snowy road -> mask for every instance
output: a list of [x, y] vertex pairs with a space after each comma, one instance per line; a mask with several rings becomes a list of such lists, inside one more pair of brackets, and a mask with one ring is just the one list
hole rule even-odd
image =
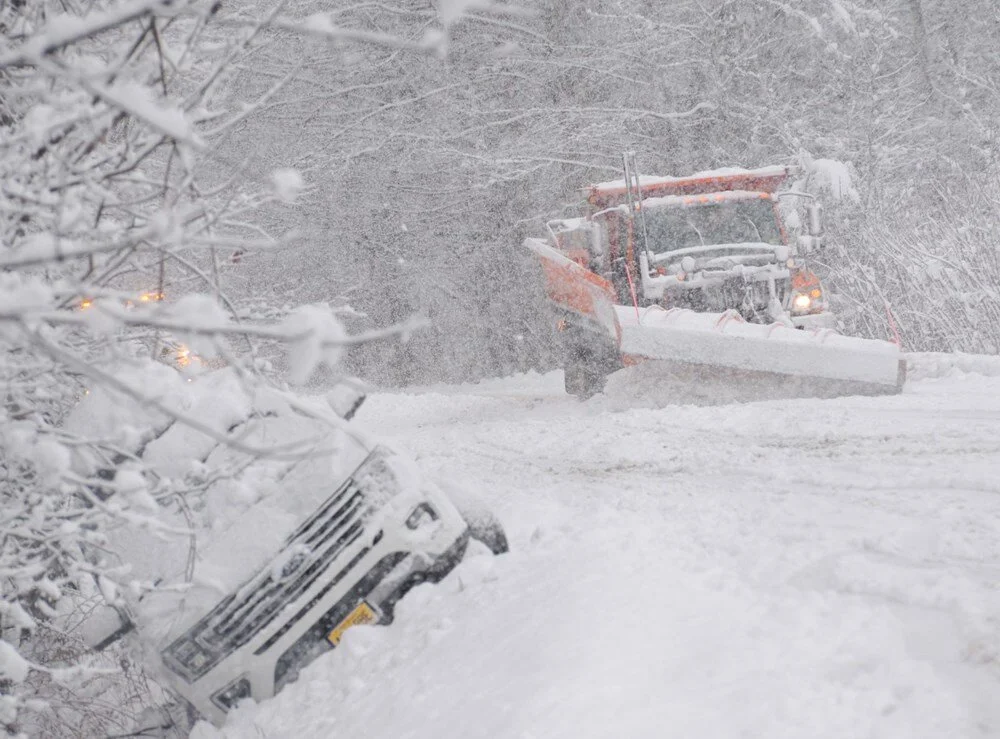
[[[1000, 737], [1000, 377], [958, 374], [913, 382], [902, 397], [766, 402], [727, 406], [621, 410], [621, 403], [601, 396], [583, 405], [563, 395], [557, 373], [414, 393], [376, 395], [363, 410], [358, 422], [410, 451], [425, 469], [483, 496], [507, 526], [513, 552], [502, 557], [473, 556], [440, 586], [421, 586], [403, 601], [393, 627], [352, 629], [339, 649], [319, 660], [277, 698], [231, 715], [225, 735], [281, 737], [586, 739], [600, 737]], [[203, 725], [192, 736], [216, 736]]]

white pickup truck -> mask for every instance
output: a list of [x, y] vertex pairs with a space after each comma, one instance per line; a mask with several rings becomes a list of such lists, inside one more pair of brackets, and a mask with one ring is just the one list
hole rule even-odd
[[[133, 629], [170, 686], [203, 716], [218, 724], [240, 699], [267, 699], [296, 677], [303, 665], [335, 646], [350, 625], [391, 622], [394, 604], [415, 584], [441, 580], [462, 559], [470, 537], [480, 539], [496, 553], [507, 550], [503, 529], [487, 512], [462, 510], [407, 459], [364, 436], [334, 411], [341, 398], [299, 398], [274, 390], [247, 391], [231, 369], [206, 373], [189, 380], [167, 366], [157, 365], [142, 380], [163, 403], [211, 430], [211, 434], [100, 389], [86, 395], [67, 420], [69, 430], [115, 444], [134, 460], [81, 457], [76, 463], [86, 472], [109, 481], [95, 494], [132, 515], [146, 507], [163, 523], [150, 531], [127, 525], [111, 533], [110, 549], [119, 552], [131, 585], [94, 620], [92, 643], [98, 647]], [[348, 417], [360, 400], [347, 403]]]

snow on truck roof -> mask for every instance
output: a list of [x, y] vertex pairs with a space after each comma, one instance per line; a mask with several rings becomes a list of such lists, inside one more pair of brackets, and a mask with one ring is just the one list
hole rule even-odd
[[[747, 169], [735, 167], [729, 167], [703, 171], [689, 175], [679, 176], [657, 176], [643, 175], [639, 177], [640, 187], [664, 184], [679, 184], [686, 181], [749, 177], [757, 178], [764, 177], [787, 176], [792, 168], [781, 165], [774, 165], [755, 169]], [[590, 185], [590, 189], [600, 191], [619, 189], [624, 189], [626, 184], [624, 178]]]
[[[639, 176], [639, 187], [644, 196], [670, 196], [693, 195], [726, 191], [748, 191], [773, 193], [789, 175], [794, 174], [794, 167], [776, 165], [751, 170], [739, 168], [722, 168], [680, 177], [666, 176]], [[591, 204], [602, 207], [617, 204], [627, 192], [626, 180], [619, 179], [589, 186], [585, 192]]]
[[[670, 195], [659, 197], [652, 197], [644, 198], [639, 205], [643, 208], [668, 207], [695, 207], [724, 202], [735, 202], [753, 200], [777, 200], [771, 193], [759, 191], [734, 190], [693, 195]], [[619, 208], [628, 207], [623, 205]]]

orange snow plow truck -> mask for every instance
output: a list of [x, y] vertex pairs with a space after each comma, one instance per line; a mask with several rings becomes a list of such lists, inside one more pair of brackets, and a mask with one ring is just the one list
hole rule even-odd
[[538, 259], [560, 332], [567, 393], [586, 398], [603, 390], [608, 375], [624, 367], [640, 364], [689, 386], [750, 387], [759, 390], [750, 397], [793, 397], [899, 393], [905, 379], [905, 361], [896, 343], [838, 335], [835, 317], [829, 312], [820, 280], [800, 262], [800, 254], [821, 245], [820, 208], [813, 202], [809, 207], [805, 233], [792, 242], [778, 207], [783, 195], [812, 196], [778, 190], [796, 170], [783, 166], [749, 170], [728, 169], [682, 177], [640, 177], [626, 155], [625, 179], [586, 187], [586, 213], [580, 218], [549, 222], [549, 239], [528, 238], [524, 244]]

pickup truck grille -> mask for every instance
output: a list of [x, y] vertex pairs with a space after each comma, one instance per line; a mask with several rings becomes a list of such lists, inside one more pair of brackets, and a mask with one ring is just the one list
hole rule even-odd
[[[341, 552], [360, 537], [364, 527], [363, 516], [364, 496], [350, 481], [289, 542], [280, 556], [225, 601], [210, 614], [203, 637], [205, 644], [213, 648], [231, 651], [241, 646], [275, 617], [282, 606], [292, 602], [303, 594]], [[282, 576], [283, 565], [287, 574]]]
[[[195, 679], [206, 673], [226, 656], [247, 643], [278, 616], [282, 610], [303, 595], [343, 552], [363, 535], [366, 520], [376, 503], [369, 500], [352, 477], [344, 483], [287, 541], [280, 553], [254, 576], [221, 602], [182, 637], [169, 646], [164, 652], [164, 656], [174, 669], [189, 679]], [[199, 651], [208, 657], [194, 667], [183, 656], [194, 648], [192, 641], [196, 643]]]

